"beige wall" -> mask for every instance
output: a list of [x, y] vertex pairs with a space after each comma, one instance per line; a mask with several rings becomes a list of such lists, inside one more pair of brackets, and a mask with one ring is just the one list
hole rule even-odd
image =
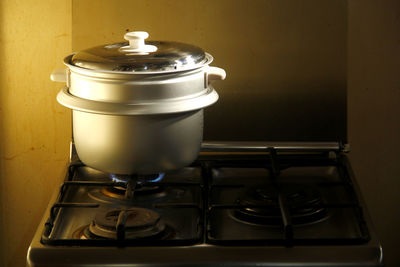
[[35, 1], [25, 0], [23, 1], [0, 1], [0, 131], [1, 135], [0, 144], [0, 194], [1, 210], [0, 247], [1, 251], [0, 266], [25, 266], [25, 260], [26, 250], [49, 199], [51, 193], [57, 186], [67, 160], [68, 152], [68, 142], [70, 134], [70, 116], [68, 111], [56, 103], [55, 96], [60, 86], [49, 81], [49, 74], [56, 66], [60, 67], [62, 56], [71, 51], [71, 4], [69, 0], [55, 0]]
[[[400, 224], [399, 213], [390, 216], [389, 209], [396, 211], [400, 198], [396, 190], [400, 185], [396, 175], [400, 171], [394, 160], [383, 158], [387, 153], [398, 160], [396, 152], [400, 150], [399, 137], [399, 76], [399, 6], [397, 1], [349, 0], [349, 18], [343, 1], [322, 1], [318, 0], [296, 1], [282, 0], [260, 1], [160, 1], [121, 1], [80, 0], [10, 1], [0, 1], [0, 205], [1, 266], [24, 266], [26, 250], [49, 199], [51, 192], [56, 189], [67, 159], [70, 134], [70, 116], [68, 111], [56, 103], [55, 96], [61, 85], [50, 82], [48, 76], [52, 69], [61, 66], [61, 59], [68, 53], [101, 43], [120, 41], [124, 30], [143, 29], [149, 31], [152, 39], [168, 39], [197, 44], [215, 56], [215, 65], [225, 67], [229, 75], [227, 80], [217, 84], [223, 105], [223, 99], [238, 99], [238, 92], [246, 91], [249, 99], [260, 98], [257, 88], [266, 87], [277, 93], [299, 84], [320, 84], [319, 91], [329, 81], [343, 86], [348, 78], [349, 137], [352, 148], [351, 156], [355, 170], [386, 250], [389, 266], [400, 265], [396, 252], [399, 248], [395, 239], [400, 235], [391, 229]], [[349, 25], [348, 36], [349, 72], [346, 71], [346, 36], [342, 33], [348, 19]], [[250, 38], [257, 44], [249, 48]], [[251, 87], [248, 83], [249, 77], [253, 82]], [[382, 203], [388, 208], [379, 208]]]

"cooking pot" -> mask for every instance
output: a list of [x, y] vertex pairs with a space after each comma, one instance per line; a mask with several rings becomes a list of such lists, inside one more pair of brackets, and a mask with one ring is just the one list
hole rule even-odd
[[196, 159], [200, 149], [203, 133], [203, 109], [218, 100], [218, 94], [209, 83], [215, 80], [224, 80], [225, 70], [209, 66], [213, 59], [211, 55], [196, 46], [175, 42], [153, 41], [144, 41], [149, 35], [145, 32], [129, 32], [123, 37], [130, 42], [126, 42], [97, 46], [68, 56], [63, 60], [68, 69], [54, 71], [51, 76], [52, 81], [66, 82], [66, 87], [59, 92], [57, 99], [60, 104], [72, 109], [73, 119], [73, 137], [78, 155], [83, 163], [99, 170], [115, 174], [129, 175], [134, 174], [152, 174], [180, 168], [188, 165]]

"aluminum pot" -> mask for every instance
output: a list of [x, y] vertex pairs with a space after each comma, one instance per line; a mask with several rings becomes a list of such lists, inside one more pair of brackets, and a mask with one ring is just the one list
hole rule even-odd
[[54, 71], [51, 76], [52, 81], [66, 82], [66, 87], [60, 91], [57, 97], [59, 103], [72, 109], [73, 119], [73, 137], [78, 155], [83, 163], [99, 170], [115, 174], [152, 174], [180, 168], [188, 165], [196, 159], [200, 149], [203, 133], [203, 109], [218, 100], [218, 95], [210, 84], [214, 80], [221, 80], [225, 78], [225, 70], [209, 66], [213, 58], [199, 48], [191, 45], [174, 42], [144, 41], [149, 35], [144, 32], [125, 33], [125, 37], [129, 42], [105, 45], [92, 48], [67, 56], [64, 60], [67, 69]]

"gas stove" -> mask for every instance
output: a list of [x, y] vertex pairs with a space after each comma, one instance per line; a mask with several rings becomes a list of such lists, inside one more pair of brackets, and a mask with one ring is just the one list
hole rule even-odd
[[60, 190], [55, 193], [28, 251], [28, 266], [312, 266], [382, 266], [382, 250], [374, 231], [345, 153], [346, 147], [338, 143], [329, 143], [205, 142], [197, 160], [189, 166], [176, 171], [152, 175], [120, 176], [101, 172], [84, 165], [79, 159], [72, 143], [70, 161]]

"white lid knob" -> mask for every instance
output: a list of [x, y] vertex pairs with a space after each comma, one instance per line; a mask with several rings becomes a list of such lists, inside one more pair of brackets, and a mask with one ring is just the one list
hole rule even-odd
[[124, 35], [124, 38], [129, 41], [129, 46], [125, 46], [120, 48], [120, 51], [125, 52], [133, 53], [137, 53], [141, 54], [142, 53], [146, 53], [155, 52], [157, 49], [157, 47], [153, 45], [146, 45], [145, 42], [145, 38], [146, 40], [149, 36], [148, 32], [141, 31], [135, 31], [133, 32], [129, 32]]

